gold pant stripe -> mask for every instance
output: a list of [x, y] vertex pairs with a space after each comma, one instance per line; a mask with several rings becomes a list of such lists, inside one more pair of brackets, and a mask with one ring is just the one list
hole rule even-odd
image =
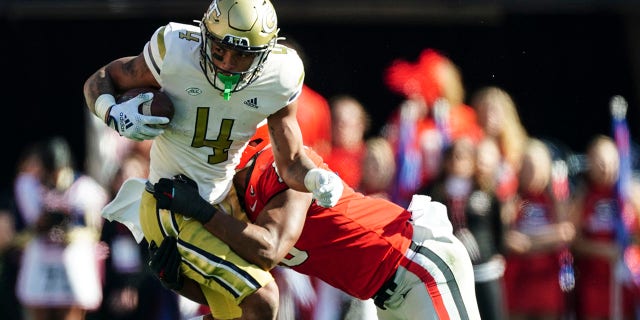
[[167, 210], [156, 209], [156, 213], [158, 218], [158, 223], [164, 236], [168, 236], [177, 237], [179, 233], [179, 228], [174, 214]]
[[239, 256], [224, 242], [207, 231], [202, 224], [194, 219], [185, 219], [181, 214], [174, 214], [167, 210], [157, 209], [155, 198], [149, 192], [143, 192], [140, 213], [141, 226], [147, 241], [161, 243], [165, 236], [175, 236], [178, 240], [178, 248], [182, 256], [181, 271], [185, 277], [190, 278], [199, 283], [215, 317], [220, 318], [238, 317], [240, 311], [238, 304], [246, 297], [273, 280], [271, 274], [257, 266], [248, 262]]
[[[193, 271], [198, 273], [204, 278], [210, 279], [216, 282], [231, 292], [237, 298], [241, 292], [236, 287], [237, 280], [241, 280], [243, 283], [242, 287], [247, 286], [254, 289], [259, 289], [262, 285], [252, 275], [240, 268], [234, 264], [204, 250], [182, 240], [178, 238], [178, 246], [182, 255], [190, 258], [184, 260]], [[234, 275], [232, 282], [227, 281], [223, 275], [230, 274]], [[215, 269], [223, 269], [222, 277]]]

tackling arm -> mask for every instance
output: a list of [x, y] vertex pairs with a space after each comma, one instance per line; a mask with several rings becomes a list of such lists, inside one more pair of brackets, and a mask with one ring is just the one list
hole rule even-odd
[[254, 224], [240, 221], [227, 214], [217, 214], [203, 225], [208, 231], [225, 242], [242, 257], [266, 270], [272, 269], [284, 258], [296, 242], [301, 234], [308, 208], [311, 202], [311, 194], [303, 193], [288, 189], [273, 197], [267, 204], [258, 216]]
[[[220, 213], [208, 202], [200, 196], [197, 189], [187, 183], [163, 178], [155, 184], [153, 194], [157, 201], [158, 208], [169, 209], [173, 212], [197, 219], [209, 232], [229, 245], [235, 252], [248, 261], [257, 265], [266, 270], [273, 268], [288, 252], [300, 236], [308, 209], [311, 203], [311, 195], [293, 190], [289, 188], [273, 196], [258, 215], [254, 224], [238, 220], [230, 215]], [[246, 175], [249, 171], [245, 169], [238, 172], [234, 178], [234, 183], [239, 193], [244, 193], [246, 188]], [[154, 264], [165, 268], [167, 263], [160, 260], [162, 256], [158, 256]]]

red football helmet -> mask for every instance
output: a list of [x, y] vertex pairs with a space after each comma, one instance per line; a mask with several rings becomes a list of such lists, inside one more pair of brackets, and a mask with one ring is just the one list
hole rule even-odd
[[255, 134], [250, 139], [241, 156], [240, 163], [236, 166], [236, 170], [240, 170], [253, 163], [254, 156], [261, 151], [270, 145], [270, 139], [268, 130], [268, 126], [265, 122], [257, 128]]

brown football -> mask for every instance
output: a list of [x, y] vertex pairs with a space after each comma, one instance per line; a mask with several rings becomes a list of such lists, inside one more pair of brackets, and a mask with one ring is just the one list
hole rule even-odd
[[120, 103], [131, 99], [142, 93], [148, 92], [152, 92], [154, 95], [152, 100], [145, 103], [140, 104], [137, 111], [141, 114], [165, 117], [172, 119], [175, 111], [174, 106], [167, 94], [155, 88], [134, 88], [125, 92], [118, 97], [117, 102]]

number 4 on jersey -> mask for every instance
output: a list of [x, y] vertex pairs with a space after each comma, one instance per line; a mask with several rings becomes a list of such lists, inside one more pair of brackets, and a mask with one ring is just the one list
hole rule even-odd
[[222, 119], [218, 136], [214, 141], [206, 138], [209, 116], [209, 108], [201, 107], [197, 109], [197, 114], [195, 132], [191, 146], [195, 148], [208, 147], [213, 148], [213, 153], [208, 156], [208, 164], [215, 164], [223, 162], [228, 159], [228, 151], [233, 141], [229, 139], [234, 122], [234, 119]]

